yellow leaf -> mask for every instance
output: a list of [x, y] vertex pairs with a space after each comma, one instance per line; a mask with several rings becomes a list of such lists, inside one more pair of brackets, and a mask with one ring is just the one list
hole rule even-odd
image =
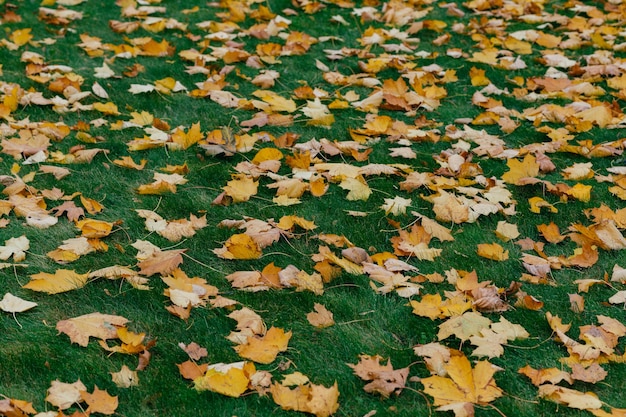
[[144, 169], [147, 162], [147, 160], [143, 159], [141, 160], [139, 164], [135, 163], [133, 159], [129, 156], [123, 156], [122, 158], [114, 160], [113, 163], [118, 166], [137, 170], [142, 170]]
[[540, 397], [571, 408], [586, 410], [593, 410], [598, 409], [602, 406], [602, 402], [598, 398], [596, 394], [592, 392], [583, 392], [551, 384], [544, 384], [539, 387], [538, 395]]
[[258, 90], [252, 93], [254, 96], [259, 98], [265, 102], [269, 104], [269, 110], [273, 112], [284, 112], [291, 113], [295, 111], [297, 107], [295, 102], [290, 99], [286, 99], [275, 93], [271, 91], [265, 90]]
[[274, 160], [278, 161], [283, 158], [283, 153], [279, 150], [275, 148], [264, 148], [259, 150], [251, 162], [258, 165], [259, 163], [270, 160]]
[[462, 341], [469, 340], [470, 337], [477, 335], [484, 329], [489, 327], [492, 321], [477, 312], [471, 311], [472, 312], [467, 312], [462, 315], [453, 317], [440, 325], [437, 336], [440, 341], [452, 335], [456, 336]]
[[210, 391], [220, 393], [220, 394], [236, 398], [240, 396], [247, 390], [250, 380], [250, 376], [256, 372], [254, 364], [249, 362], [242, 362], [227, 364], [219, 363], [221, 364], [210, 365], [205, 374], [198, 378], [194, 379], [194, 388], [199, 391]]
[[592, 186], [578, 183], [566, 191], [566, 194], [571, 196], [580, 201], [585, 202], [589, 202], [591, 199], [591, 194]]
[[93, 104], [93, 108], [98, 111], [107, 115], [119, 115], [120, 113], [117, 106], [113, 103], [111, 102], [103, 103], [97, 102]]
[[176, 193], [177, 189], [177, 185], [166, 181], [159, 180], [152, 183], [140, 185], [137, 190], [138, 193], [144, 195], [159, 195], [167, 193]]
[[181, 150], [187, 149], [193, 145], [199, 142], [202, 138], [202, 134], [200, 128], [200, 123], [194, 123], [186, 134], [183, 129], [178, 129], [174, 131], [171, 135], [171, 145], [174, 145], [169, 147], [169, 149], [176, 150]]
[[485, 405], [502, 396], [502, 391], [496, 384], [493, 378], [493, 374], [500, 369], [487, 361], [479, 361], [473, 369], [468, 359], [463, 354], [457, 354], [452, 356], [444, 368], [447, 373], [447, 377], [436, 375], [420, 380], [424, 387], [424, 392], [433, 397], [435, 406], [439, 406], [438, 410], [442, 411], [449, 410], [454, 410], [458, 407], [465, 407], [472, 412], [464, 415], [473, 415], [473, 404]]
[[358, 178], [345, 178], [339, 185], [342, 189], [349, 190], [349, 194], [345, 198], [350, 201], [360, 200], [367, 201], [372, 192], [367, 183], [362, 177]]
[[488, 85], [492, 82], [486, 77], [484, 69], [479, 69], [473, 66], [470, 70], [470, 77], [472, 86], [486, 86]]
[[258, 186], [258, 181], [254, 181], [254, 178], [241, 174], [236, 176], [231, 180], [227, 182], [227, 185], [222, 188], [226, 194], [232, 198], [234, 203], [249, 201], [251, 196], [256, 195]]
[[562, 235], [561, 234], [558, 227], [554, 222], [549, 223], [548, 225], [544, 224], [537, 225], [537, 228], [540, 234], [550, 243], [557, 244], [564, 240], [567, 237]]
[[76, 222], [75, 224], [77, 228], [81, 230], [83, 237], [90, 238], [99, 238], [108, 236], [111, 232], [114, 225], [114, 223], [107, 222], [99, 220], [89, 219], [85, 219]]
[[505, 221], [499, 221], [495, 232], [496, 236], [500, 239], [506, 242], [513, 239], [516, 239], [520, 234], [518, 230], [517, 225], [508, 223]]
[[496, 243], [491, 244], [479, 244], [477, 252], [479, 256], [489, 259], [499, 261], [503, 261], [509, 259], [508, 252], [503, 247]]
[[552, 213], [558, 213], [558, 209], [540, 197], [536, 196], [528, 199], [528, 201], [530, 205], [530, 210], [531, 212], [539, 214], [541, 212], [541, 208], [543, 207], [547, 207]]
[[[104, 206], [97, 201], [93, 199], [81, 195], [80, 197], [81, 203], [85, 209], [86, 209], [89, 214], [96, 214], [100, 212], [104, 209]], [[95, 236], [98, 237], [102, 237], [100, 236]], [[94, 236], [89, 236], [92, 237]]]
[[507, 166], [509, 167], [509, 171], [503, 174], [502, 178], [506, 183], [513, 184], [517, 184], [520, 179], [537, 176], [539, 172], [539, 165], [533, 155], [528, 153], [521, 162], [516, 159], [509, 159], [507, 162]]
[[234, 347], [235, 351], [242, 357], [258, 363], [268, 364], [274, 361], [279, 353], [287, 350], [288, 345], [292, 332], [286, 332], [281, 328], [271, 327], [264, 336], [254, 336], [248, 337], [246, 343], [238, 345]]
[[139, 380], [137, 372], [132, 370], [125, 365], [123, 365], [119, 372], [110, 372], [112, 381], [117, 387], [122, 388], [127, 388], [139, 385]]
[[87, 282], [88, 278], [88, 274], [78, 274], [72, 270], [65, 270], [61, 269], [52, 274], [42, 272], [30, 276], [31, 280], [22, 287], [35, 291], [51, 294], [55, 294], [69, 291], [83, 287]]
[[339, 407], [338, 401], [339, 393], [337, 383], [328, 388], [323, 386], [310, 383], [299, 385], [292, 389], [285, 385], [275, 382], [270, 388], [270, 392], [275, 403], [279, 405], [284, 410], [289, 410], [305, 412], [313, 414], [317, 417], [328, 417], [336, 412]]
[[229, 238], [223, 247], [214, 250], [214, 253], [220, 257], [226, 259], [257, 259], [261, 257], [262, 253], [257, 243], [247, 234], [235, 234]]
[[297, 216], [293, 215], [289, 216], [285, 216], [281, 217], [279, 223], [275, 226], [283, 230], [291, 230], [295, 225], [299, 226], [305, 230], [313, 230], [318, 227], [313, 222]]
[[32, 28], [25, 28], [23, 29], [19, 29], [15, 30], [11, 33], [10, 40], [18, 46], [22, 46], [29, 42], [33, 37], [31, 33]]
[[532, 45], [528, 42], [521, 40], [515, 38], [509, 35], [504, 42], [504, 46], [514, 52], [521, 55], [526, 55], [532, 53]]

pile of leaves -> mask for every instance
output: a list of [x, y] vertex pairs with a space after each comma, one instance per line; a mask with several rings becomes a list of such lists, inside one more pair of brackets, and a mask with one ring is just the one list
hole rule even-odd
[[[24, 334], [52, 327], [67, 349], [94, 362], [132, 358], [113, 372], [83, 373], [72, 380], [50, 379], [47, 391], [21, 398], [6, 370], [0, 380], [0, 416], [48, 416], [132, 413], [133, 404], [119, 401], [157, 366], [164, 366], [169, 383], [208, 396], [224, 396], [264, 407], [324, 416], [362, 412], [353, 399], [355, 386], [388, 412], [399, 410], [385, 400], [417, 393], [413, 401], [459, 417], [518, 408], [502, 401], [508, 396], [535, 415], [551, 401], [567, 416], [573, 408], [598, 416], [626, 415], [617, 387], [601, 381], [623, 379], [626, 290], [626, 269], [618, 264], [626, 244], [626, 163], [623, 158], [626, 88], [624, 5], [620, 2], [473, 0], [457, 4], [424, 0], [230, 1], [179, 5], [158, 1], [119, 0], [103, 14], [88, 0], [43, 0], [39, 7], [0, 2], [0, 19], [5, 30], [0, 40], [0, 237], [0, 268], [2, 324], [16, 343], [27, 343]], [[356, 351], [336, 370], [300, 372], [306, 347], [338, 328], [360, 322], [357, 312], [337, 325], [328, 292], [339, 291], [346, 300], [353, 286], [393, 304], [403, 318], [401, 367], [392, 366], [393, 351], [365, 334], [343, 342]], [[186, 330], [209, 316], [231, 331], [196, 341]], [[186, 356], [177, 363], [162, 363], [160, 346], [178, 346]], [[115, 301], [129, 295], [145, 300], [149, 313]], [[516, 385], [533, 394], [521, 399], [501, 388]], [[176, 323], [178, 339], [161, 322]], [[281, 320], [280, 309], [301, 314]], [[58, 311], [60, 302], [79, 307]], [[497, 377], [502, 370], [513, 383]]]

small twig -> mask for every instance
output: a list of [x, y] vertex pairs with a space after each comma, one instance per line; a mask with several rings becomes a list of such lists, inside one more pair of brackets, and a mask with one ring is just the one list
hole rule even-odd
[[156, 212], [160, 206], [163, 198], [164, 197], [160, 196], [156, 206], [152, 211], [156, 213]]
[[552, 335], [550, 336], [544, 340], [533, 346], [519, 346], [507, 344], [503, 344], [503, 346], [523, 350], [530, 350], [535, 349], [539, 347], [543, 344], [551, 340], [552, 340]]
[[13, 265], [13, 270], [15, 278], [17, 283], [22, 287], [23, 285], [20, 281], [17, 272], [16, 265]]
[[15, 321], [20, 328], [21, 329], [23, 329], [23, 327], [19, 322], [17, 319], [15, 312], [12, 312], [13, 317]]
[[358, 319], [345, 322], [342, 322], [336, 324], [338, 325], [345, 325], [350, 324], [367, 321], [368, 321], [372, 320], [368, 318], [366, 319]]
[[196, 259], [185, 253], [182, 254], [182, 255], [187, 258], [188, 258], [193, 261], [202, 266], [213, 271], [221, 274], [225, 274], [224, 272], [210, 266]]
[[325, 290], [328, 290], [336, 288], [345, 287], [354, 287], [358, 288], [362, 287], [356, 284], [350, 284], [346, 283], [348, 284], [339, 284], [331, 286], [325, 287]]
[[290, 254], [282, 252], [271, 252], [264, 254], [260, 257], [263, 258], [267, 256], [274, 255], [281, 255], [289, 257], [291, 256]]
[[411, 387], [405, 385], [403, 388], [404, 389], [411, 391], [420, 395], [424, 398], [426, 403], [428, 407], [429, 412], [429, 416], [432, 416], [432, 407], [428, 397], [422, 392], [418, 390]]
[[179, 246], [183, 244], [188, 240], [186, 239], [184, 239], [179, 242], [173, 245], [168, 247], [162, 248], [162, 250], [170, 250]]
[[498, 409], [495, 405], [491, 404], [487, 404], [487, 406], [492, 408], [493, 409], [499, 414], [504, 417], [507, 417], [502, 411]]
[[529, 400], [519, 397], [513, 395], [509, 393], [506, 393], [506, 395], [510, 397], [519, 401], [525, 402], [533, 404], [539, 404], [539, 401]]

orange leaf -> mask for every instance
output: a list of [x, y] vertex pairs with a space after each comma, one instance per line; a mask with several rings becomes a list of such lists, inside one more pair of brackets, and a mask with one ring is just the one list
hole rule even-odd
[[541, 235], [549, 242], [555, 244], [559, 243], [567, 237], [562, 235], [561, 236], [558, 226], [553, 222], [547, 225], [543, 224], [538, 225], [537, 228]]
[[80, 392], [82, 400], [86, 402], [88, 406], [86, 413], [98, 413], [108, 415], [114, 414], [118, 406], [118, 397], [109, 395], [106, 390], [101, 390], [96, 386], [94, 386], [94, 390], [91, 394], [85, 391]]
[[208, 364], [198, 364], [191, 360], [187, 361], [177, 365], [180, 373], [183, 378], [191, 380], [196, 380], [194, 379], [204, 376], [208, 368]]

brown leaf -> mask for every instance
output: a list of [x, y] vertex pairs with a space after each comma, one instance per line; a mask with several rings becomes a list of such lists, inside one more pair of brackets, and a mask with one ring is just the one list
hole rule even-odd
[[137, 265], [140, 269], [139, 274], [146, 276], [150, 276], [158, 273], [159, 274], [165, 275], [175, 270], [183, 261], [182, 254], [188, 249], [178, 249], [174, 250], [161, 251], [155, 253], [150, 257], [138, 263]]

